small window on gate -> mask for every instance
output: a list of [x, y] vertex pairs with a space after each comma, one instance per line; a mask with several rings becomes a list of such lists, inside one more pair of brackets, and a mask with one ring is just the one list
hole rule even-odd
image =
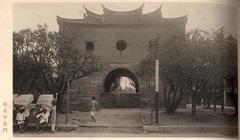
[[86, 44], [86, 50], [89, 51], [94, 51], [94, 42], [92, 41], [87, 41]]

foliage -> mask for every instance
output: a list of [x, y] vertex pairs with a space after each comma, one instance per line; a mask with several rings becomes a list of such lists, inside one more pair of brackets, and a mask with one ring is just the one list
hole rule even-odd
[[81, 78], [101, 69], [101, 65], [99, 62], [99, 58], [92, 53], [88, 52], [84, 52], [78, 48], [75, 48], [72, 43], [74, 38], [68, 38], [64, 36], [60, 33], [47, 31], [49, 30], [46, 24], [44, 25], [38, 25], [37, 29], [32, 31], [31, 29], [25, 29], [18, 32], [13, 32], [13, 62], [14, 92], [22, 94], [22, 93], [27, 92], [27, 93], [32, 92], [35, 96], [46, 93], [53, 94], [58, 93], [58, 108], [60, 105], [64, 94], [65, 94], [67, 87], [67, 81], [71, 84], [73, 80]]
[[237, 57], [237, 40], [232, 36], [230, 35], [226, 37], [225, 40], [226, 43], [223, 51], [224, 53], [225, 59], [223, 59], [223, 77], [225, 81], [227, 90], [227, 94], [228, 92], [233, 102], [233, 104], [235, 108], [235, 113], [237, 116], [238, 112], [238, 91], [238, 78]]
[[[160, 39], [156, 39], [155, 44], [149, 47], [149, 56], [140, 63], [138, 71], [138, 75], [146, 79], [150, 80], [154, 78], [155, 63], [154, 62], [156, 58], [156, 47], [158, 47], [158, 54], [160, 74], [160, 81], [162, 84], [162, 91], [165, 96], [167, 111], [169, 113], [174, 113], [183, 98], [190, 95], [192, 100], [192, 106], [193, 118], [196, 118], [196, 105], [201, 103], [201, 99], [204, 99], [204, 103], [208, 103], [210, 105], [211, 101], [216, 106], [217, 102], [223, 99], [223, 76], [229, 85], [237, 78], [236, 73], [236, 53], [234, 54], [236, 50], [236, 42], [232, 36], [226, 37], [224, 30], [221, 28], [210, 33], [206, 31], [198, 29], [193, 30], [185, 34], [185, 36], [174, 36], [166, 41], [161, 41]], [[232, 88], [233, 90], [235, 86], [227, 86]]]

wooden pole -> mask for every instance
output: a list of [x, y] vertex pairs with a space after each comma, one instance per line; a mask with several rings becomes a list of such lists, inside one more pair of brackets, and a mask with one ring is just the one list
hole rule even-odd
[[156, 55], [155, 70], [155, 103], [156, 101], [155, 108], [156, 106], [155, 110], [156, 108], [155, 121], [157, 123], [159, 122], [159, 118], [158, 114], [159, 110], [158, 102], [159, 86], [159, 66], [158, 51], [158, 41], [159, 37], [157, 33], [156, 44]]
[[66, 117], [66, 122], [68, 125], [69, 121], [69, 80], [67, 83], [67, 104]]

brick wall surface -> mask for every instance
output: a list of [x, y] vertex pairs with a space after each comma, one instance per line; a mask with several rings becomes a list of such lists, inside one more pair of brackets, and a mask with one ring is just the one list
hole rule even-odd
[[[86, 48], [86, 41], [93, 41], [95, 45], [94, 53], [101, 58], [101, 62], [105, 65], [102, 71], [94, 73], [91, 76], [82, 78], [82, 79], [74, 81], [71, 85], [70, 96], [70, 105], [71, 109], [84, 110], [88, 110], [88, 104], [92, 96], [96, 96], [97, 99], [103, 107], [136, 107], [147, 106], [150, 100], [152, 100], [154, 91], [148, 87], [148, 81], [142, 80], [138, 76], [139, 88], [140, 96], [124, 95], [118, 97], [114, 95], [108, 95], [104, 96], [104, 81], [109, 72], [115, 69], [123, 68], [128, 70], [136, 76], [136, 72], [137, 66], [148, 54], [149, 41], [156, 39], [156, 33], [159, 33], [161, 40], [166, 40], [175, 35], [183, 35], [185, 32], [185, 24], [181, 23], [175, 23], [167, 25], [159, 25], [148, 27], [104, 27], [94, 27], [71, 25], [60, 25], [60, 31], [67, 36], [75, 38], [74, 43], [74, 47], [81, 48], [84, 52]], [[119, 51], [116, 48], [116, 42], [119, 40], [125, 40], [127, 43], [127, 47], [122, 53], [122, 58]], [[160, 105], [164, 105], [163, 101], [163, 97], [161, 94], [159, 97], [160, 101]], [[136, 102], [132, 102], [134, 99]]]

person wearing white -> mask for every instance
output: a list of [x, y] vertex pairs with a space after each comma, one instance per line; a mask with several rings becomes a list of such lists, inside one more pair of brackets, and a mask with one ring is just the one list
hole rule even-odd
[[16, 117], [17, 124], [19, 127], [20, 132], [23, 132], [24, 127], [26, 118], [25, 113], [24, 114], [25, 110], [24, 107], [21, 107], [21, 108], [17, 114]]
[[25, 116], [23, 111], [19, 111], [17, 114], [16, 118], [17, 124], [23, 124], [25, 121]]
[[31, 116], [30, 115], [30, 113], [29, 109], [26, 108], [24, 112], [24, 116], [27, 117]]
[[93, 120], [94, 124], [96, 122], [96, 118], [95, 114], [98, 109], [98, 104], [96, 100], [95, 101], [95, 97], [92, 97], [92, 99], [89, 104], [90, 109], [91, 121], [92, 122]]
[[45, 108], [43, 111], [43, 112], [37, 115], [36, 118], [39, 118], [39, 124], [41, 125], [45, 123], [45, 124], [49, 122], [48, 121], [50, 114]]

